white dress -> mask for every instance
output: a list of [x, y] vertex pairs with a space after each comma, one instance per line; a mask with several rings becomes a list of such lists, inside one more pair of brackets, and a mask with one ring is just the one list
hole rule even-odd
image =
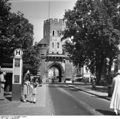
[[114, 89], [113, 94], [111, 100], [110, 107], [111, 109], [115, 109], [120, 110], [120, 74], [116, 76], [113, 80]]

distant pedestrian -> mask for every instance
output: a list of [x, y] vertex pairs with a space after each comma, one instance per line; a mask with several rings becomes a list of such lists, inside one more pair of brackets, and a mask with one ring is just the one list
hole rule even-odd
[[6, 72], [4, 72], [0, 71], [0, 92], [2, 95], [3, 97], [4, 93], [5, 81], [6, 81], [5, 78]]
[[23, 82], [23, 98], [22, 96], [23, 100], [22, 98], [23, 102], [26, 102], [27, 100], [27, 96], [28, 98], [29, 91], [28, 87], [30, 83], [30, 74], [29, 70], [28, 70], [24, 77]]
[[114, 110], [114, 111], [117, 116], [119, 112], [120, 114], [120, 71], [119, 69], [116, 75], [113, 79], [112, 85], [113, 91], [112, 98], [111, 99], [110, 108]]

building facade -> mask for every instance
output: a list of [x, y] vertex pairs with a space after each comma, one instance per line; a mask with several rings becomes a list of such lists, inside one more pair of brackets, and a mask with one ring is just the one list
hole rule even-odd
[[59, 82], [65, 81], [63, 80], [66, 78], [72, 78], [73, 70], [73, 65], [72, 63], [64, 52], [63, 49], [63, 43], [61, 39], [62, 37], [62, 31], [64, 30], [65, 26], [65, 24], [63, 20], [61, 19], [49, 19], [44, 21], [43, 35], [43, 39], [41, 40], [39, 44], [40, 48], [40, 52], [41, 60], [42, 58], [41, 64], [38, 71], [40, 75], [41, 75], [44, 80], [45, 78], [45, 80], [49, 78], [49, 69], [53, 68], [53, 67], [58, 69], [59, 74], [58, 79], [59, 77]]

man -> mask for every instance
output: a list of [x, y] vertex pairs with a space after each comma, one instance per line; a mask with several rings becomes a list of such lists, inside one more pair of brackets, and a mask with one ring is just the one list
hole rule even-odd
[[110, 107], [112, 110], [113, 108], [115, 113], [117, 116], [120, 110], [120, 71], [119, 69], [116, 75], [113, 79], [112, 88], [113, 88], [113, 92], [111, 100]]

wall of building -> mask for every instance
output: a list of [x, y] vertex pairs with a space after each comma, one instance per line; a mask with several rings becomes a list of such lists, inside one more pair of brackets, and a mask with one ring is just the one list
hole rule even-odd
[[[49, 55], [49, 54], [53, 56], [53, 57], [57, 57], [59, 55], [61, 58], [63, 54], [62, 40], [61, 42], [62, 33], [61, 35], [61, 33], [64, 29], [65, 28], [65, 24], [62, 19], [49, 19], [44, 21], [44, 28], [43, 39], [48, 42], [48, 47], [44, 48], [46, 47], [41, 47], [40, 55], [45, 54], [46, 50], [48, 54], [45, 55]], [[65, 60], [61, 61], [46, 61], [43, 59], [43, 60], [40, 67], [39, 71], [41, 74], [43, 79], [44, 77], [45, 79], [45, 74], [47, 79], [47, 77], [50, 64], [51, 65], [55, 62], [60, 64], [61, 69], [63, 74], [62, 75], [63, 77], [62, 78], [64, 82], [64, 78], [68, 77], [72, 77], [72, 73], [73, 69], [72, 66], [73, 66], [71, 62], [69, 62], [69, 58], [66, 62], [66, 59], [62, 58]], [[55, 60], [55, 58], [53, 59]], [[57, 58], [56, 60], [58, 60]]]
[[40, 49], [40, 53], [39, 51], [40, 56], [46, 56], [47, 54], [47, 50], [48, 48], [43, 45]]
[[49, 42], [49, 53], [52, 54], [62, 54], [63, 53], [62, 48], [62, 44], [61, 40], [62, 34], [61, 33], [64, 29], [65, 28], [65, 24], [62, 19], [48, 19], [50, 20], [46, 20], [44, 23], [44, 38], [48, 40]]

